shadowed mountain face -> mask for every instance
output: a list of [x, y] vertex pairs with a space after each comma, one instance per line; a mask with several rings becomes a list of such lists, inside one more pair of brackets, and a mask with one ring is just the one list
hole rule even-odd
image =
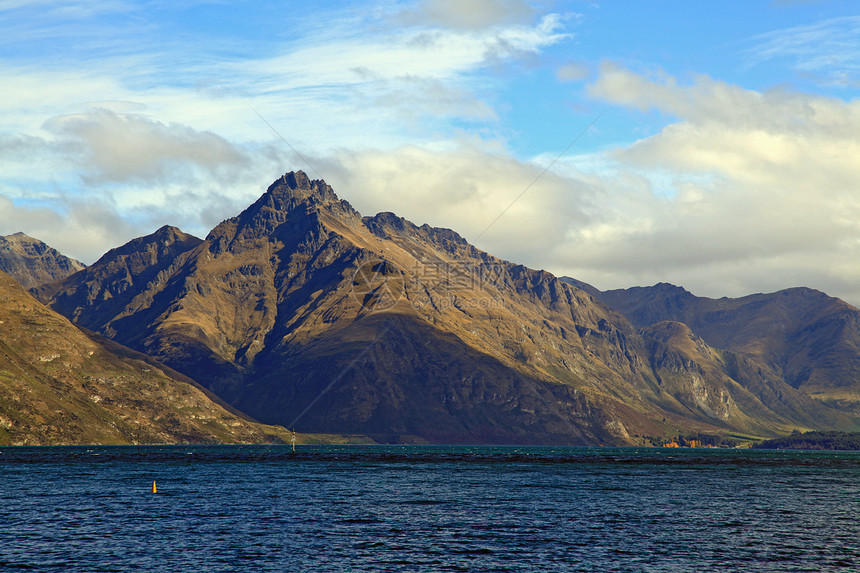
[[682, 288], [667, 284], [602, 292], [597, 295], [601, 300], [624, 315], [637, 327], [644, 328], [665, 320], [682, 322], [711, 346], [728, 350], [757, 364], [792, 387], [821, 401], [860, 414], [860, 311], [845, 302], [808, 288], [793, 288], [770, 294], [757, 294], [735, 299], [726, 298], [714, 299], [695, 296]]
[[26, 288], [38, 287], [43, 284], [64, 278], [84, 268], [83, 264], [73, 259], [68, 258], [44, 243], [19, 232], [9, 236], [0, 236], [0, 271], [5, 272]]
[[271, 428], [250, 422], [229, 412], [212, 401], [201, 389], [149, 358], [92, 335], [85, 334], [66, 319], [39, 303], [8, 275], [0, 271], [0, 445], [172, 443], [280, 442], [285, 434], [283, 428]]
[[777, 391], [789, 405], [768, 398], [771, 387], [747, 373], [744, 361], [710, 351], [688, 352], [689, 336], [646, 336], [584, 291], [565, 284], [548, 273], [502, 261], [475, 248], [451, 230], [415, 225], [388, 212], [364, 218], [323, 183], [297, 172], [280, 177], [249, 209], [215, 227], [203, 242], [168, 227], [111, 252], [86, 270], [38, 291], [55, 309], [87, 327], [152, 356], [190, 376], [254, 418], [307, 431], [369, 434], [381, 440], [480, 443], [642, 444], [641, 435], [662, 436], [684, 431], [741, 431], [767, 434], [818, 423], [830, 427], [850, 426], [849, 420], [806, 398], [783, 383]]

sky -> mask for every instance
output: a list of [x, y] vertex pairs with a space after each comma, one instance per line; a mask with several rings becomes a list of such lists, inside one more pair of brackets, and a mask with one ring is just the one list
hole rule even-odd
[[294, 2], [165, 0], [0, 0], [0, 236], [22, 231], [90, 265], [108, 250], [169, 223], [202, 238], [220, 221], [238, 214], [283, 173], [297, 169], [324, 180], [365, 216], [388, 210], [417, 223], [452, 228], [482, 249], [507, 260], [583, 280], [603, 290], [669, 282], [706, 297], [736, 296], [806, 285], [860, 306], [860, 7], [854, 1], [669, 1], [439, 0]]

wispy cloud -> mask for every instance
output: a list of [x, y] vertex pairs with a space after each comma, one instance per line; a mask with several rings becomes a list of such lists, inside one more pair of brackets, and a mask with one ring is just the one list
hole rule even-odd
[[0, 12], [12, 12], [23, 9], [37, 9], [46, 17], [52, 17], [58, 15], [69, 17], [89, 18], [98, 13], [115, 12], [123, 12], [131, 9], [130, 4], [121, 0], [67, 1], [58, 2], [57, 0], [0, 0]]
[[850, 16], [830, 19], [805, 26], [800, 26], [779, 30], [758, 36], [753, 39], [755, 45], [747, 51], [748, 65], [754, 67], [773, 60], [788, 59], [796, 71], [825, 83], [857, 87], [860, 83], [860, 16]]

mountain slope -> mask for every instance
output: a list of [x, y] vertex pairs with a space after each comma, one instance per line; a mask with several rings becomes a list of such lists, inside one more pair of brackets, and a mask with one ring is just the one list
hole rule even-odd
[[38, 287], [43, 284], [64, 278], [84, 268], [83, 264], [78, 261], [69, 258], [42, 242], [19, 232], [9, 236], [0, 236], [0, 271], [7, 273], [26, 288]]
[[[771, 410], [755, 396], [733, 402], [726, 415], [717, 414], [717, 398], [744, 390], [725, 387], [727, 376], [713, 374], [690, 360], [677, 360], [673, 367], [686, 382], [668, 391], [653, 364], [654, 340], [641, 336], [629, 322], [581, 290], [565, 284], [550, 274], [503, 261], [476, 249], [451, 230], [415, 225], [388, 212], [364, 218], [325, 184], [300, 172], [283, 175], [247, 210], [215, 227], [203, 242], [178, 243], [168, 257], [144, 257], [132, 280], [110, 269], [122, 269], [133, 252], [157, 250], [158, 233], [113, 251], [87, 269], [39, 291], [55, 309], [94, 330], [148, 354], [194, 378], [233, 405], [261, 420], [312, 431], [371, 433], [380, 439], [439, 442], [617, 444], [642, 442], [636, 435], [661, 436], [687, 430], [772, 432], [807, 426], [805, 421]], [[713, 387], [709, 403], [682, 399], [701, 372]], [[678, 352], [663, 342], [660, 352], [671, 356]]]
[[[831, 410], [802, 392], [785, 383], [775, 372], [741, 354], [712, 348], [686, 325], [679, 322], [663, 321], [644, 328], [640, 331], [645, 339], [651, 341], [652, 365], [662, 387], [683, 404], [702, 411], [711, 416], [725, 419], [735, 428], [753, 431], [778, 417], [809, 427], [853, 427], [852, 422], [845, 416]], [[780, 426], [775, 425], [770, 428], [777, 432]]]
[[7, 274], [0, 272], [0, 444], [96, 444], [151, 443], [281, 442], [286, 433], [284, 429], [252, 423], [225, 410], [192, 384], [178, 379], [157, 362], [112, 343], [110, 349], [34, 299]]
[[599, 296], [606, 304], [622, 313], [637, 327], [646, 327], [664, 320], [678, 321], [687, 325], [712, 346], [735, 352], [768, 368], [789, 385], [826, 403], [860, 414], [860, 310], [838, 299], [808, 288], [793, 288], [769, 294], [757, 294], [735, 299], [728, 298], [714, 299], [698, 297], [679, 287], [666, 284], [652, 286], [602, 292]]

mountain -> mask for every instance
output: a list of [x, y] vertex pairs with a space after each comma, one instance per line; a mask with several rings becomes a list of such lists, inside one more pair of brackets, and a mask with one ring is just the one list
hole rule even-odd
[[[774, 413], [784, 420], [790, 420], [805, 427], [852, 427], [854, 423], [802, 392], [785, 383], [776, 372], [742, 354], [713, 348], [682, 322], [662, 321], [641, 329], [640, 333], [651, 345], [651, 363], [663, 389], [689, 407], [729, 421], [732, 427], [756, 432], [774, 422]], [[779, 425], [769, 425], [774, 433], [780, 430]]]
[[0, 236], [0, 271], [7, 273], [26, 288], [31, 288], [66, 277], [84, 268], [83, 263], [69, 258], [42, 242], [19, 232], [12, 235]]
[[598, 297], [609, 306], [623, 314], [638, 328], [644, 328], [665, 320], [682, 322], [711, 346], [727, 350], [747, 358], [767, 369], [790, 386], [822, 402], [860, 415], [860, 310], [839, 299], [809, 288], [792, 288], [769, 294], [755, 294], [739, 298], [714, 299], [696, 296], [680, 287], [662, 283], [653, 286], [599, 292]]
[[248, 421], [213, 402], [208, 395], [189, 380], [146, 357], [78, 329], [66, 319], [39, 303], [6, 273], [0, 272], [0, 445], [172, 443], [282, 443], [288, 433], [282, 428], [270, 427]]
[[452, 230], [414, 224], [389, 212], [364, 218], [325, 183], [295, 171], [276, 180], [259, 199], [239, 215], [216, 226], [202, 242], [168, 226], [114, 250], [86, 269], [37, 290], [41, 299], [78, 324], [149, 355], [198, 381], [231, 405], [257, 419], [306, 431], [368, 434], [379, 440], [448, 443], [640, 444], [683, 432], [742, 432], [769, 435], [794, 429], [851, 427], [852, 421], [784, 385], [774, 388], [747, 371], [743, 358], [705, 352], [690, 356], [684, 337], [639, 333], [629, 321], [581, 289], [566, 284], [550, 274], [503, 261], [477, 249]]

